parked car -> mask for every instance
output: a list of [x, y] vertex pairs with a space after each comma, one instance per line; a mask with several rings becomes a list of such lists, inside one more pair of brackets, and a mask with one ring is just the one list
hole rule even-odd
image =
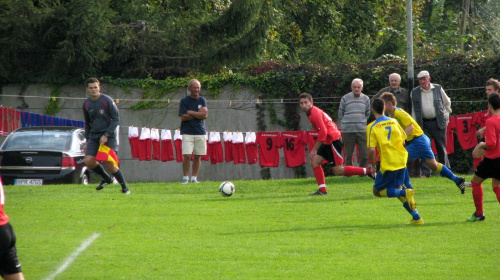
[[[0, 149], [0, 174], [4, 184], [25, 185], [64, 184], [88, 184], [90, 180], [90, 172], [84, 164], [84, 150], [86, 141], [84, 135], [84, 129], [76, 127], [64, 127], [55, 126], [51, 127], [30, 127], [20, 128], [12, 132], [5, 140]], [[98, 181], [97, 177], [94, 181]]]

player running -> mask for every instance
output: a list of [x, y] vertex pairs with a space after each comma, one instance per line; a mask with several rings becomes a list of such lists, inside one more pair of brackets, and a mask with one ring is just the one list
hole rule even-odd
[[341, 139], [341, 134], [336, 125], [328, 115], [319, 108], [313, 105], [313, 100], [311, 95], [307, 93], [302, 93], [299, 97], [300, 108], [305, 112], [313, 128], [319, 135], [314, 146], [310, 151], [309, 157], [318, 186], [318, 191], [309, 195], [326, 195], [327, 191], [324, 172], [321, 164], [326, 160], [331, 167], [336, 176], [366, 175], [371, 176], [370, 168], [347, 166], [343, 166], [344, 160], [342, 153], [342, 149], [343, 145]]
[[483, 194], [482, 183], [488, 178], [492, 178], [492, 188], [496, 195], [498, 201], [500, 202], [500, 120], [500, 96], [496, 94], [491, 94], [488, 99], [488, 109], [491, 115], [491, 116], [486, 122], [484, 136], [485, 141], [478, 144], [474, 150], [485, 149], [484, 158], [477, 167], [471, 181], [472, 187], [472, 193], [476, 210], [471, 217], [465, 219], [470, 222], [483, 221], [485, 218], [483, 207]]
[[440, 175], [453, 181], [460, 190], [463, 195], [465, 191], [465, 179], [462, 177], [458, 177], [446, 166], [436, 161], [434, 154], [431, 148], [431, 140], [426, 136], [421, 128], [415, 120], [405, 111], [397, 106], [397, 101], [394, 95], [389, 92], [385, 92], [379, 97], [384, 101], [386, 109], [385, 112], [389, 113], [389, 117], [396, 119], [402, 128], [403, 127], [407, 136], [406, 139], [406, 149], [408, 152], [408, 157], [413, 160], [419, 159], [424, 160], [431, 170], [439, 172]]
[[[406, 138], [405, 132], [395, 119], [384, 116], [384, 102], [380, 99], [374, 99], [371, 110], [374, 115], [376, 120], [369, 124], [366, 128], [368, 153], [372, 166], [371, 171], [373, 175], [377, 174], [374, 184], [373, 194], [378, 197], [396, 197], [403, 203], [403, 207], [412, 215], [413, 219], [407, 224], [418, 225], [424, 223], [417, 210], [414, 198], [414, 191], [409, 185], [409, 175], [406, 167], [408, 154], [404, 146], [404, 142]], [[376, 172], [376, 165], [375, 158], [377, 149], [380, 154], [380, 170]], [[401, 187], [406, 184], [406, 188]]]

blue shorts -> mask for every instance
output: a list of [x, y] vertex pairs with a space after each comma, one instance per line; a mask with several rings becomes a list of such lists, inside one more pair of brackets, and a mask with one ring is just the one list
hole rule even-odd
[[414, 138], [409, 143], [406, 147], [406, 149], [408, 153], [408, 157], [413, 160], [419, 159], [419, 158], [423, 160], [424, 161], [427, 159], [434, 159], [435, 157], [434, 153], [432, 152], [430, 139], [424, 134], [421, 135], [421, 136]]
[[409, 175], [406, 167], [398, 170], [392, 171], [387, 171], [383, 174], [378, 170], [377, 173], [374, 184], [374, 188], [378, 190], [382, 190], [388, 188], [397, 188], [406, 185], [406, 187], [411, 188], [411, 185], [409, 181]]

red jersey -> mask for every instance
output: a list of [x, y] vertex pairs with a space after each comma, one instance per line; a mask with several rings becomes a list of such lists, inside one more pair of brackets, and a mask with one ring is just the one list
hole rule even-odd
[[0, 177], [0, 226], [2, 226], [8, 223], [9, 220], [8, 217], [4, 211], [3, 206], [4, 208], [5, 198], [4, 194], [3, 185]]
[[480, 129], [481, 128], [485, 127], [486, 120], [490, 118], [491, 117], [491, 113], [490, 115], [489, 110], [483, 110], [485, 111], [477, 112], [475, 113], [475, 117], [476, 123], [480, 125]]
[[261, 166], [271, 167], [275, 167], [279, 166], [280, 157], [279, 153], [279, 149], [282, 147], [282, 143], [281, 136], [280, 132], [257, 132], [257, 143], [259, 147], [259, 162]]
[[465, 114], [456, 116], [456, 130], [457, 136], [461, 146], [464, 150], [472, 148], [477, 145], [477, 138], [476, 131], [477, 133], [476, 123], [474, 119], [474, 113]]
[[492, 115], [486, 122], [486, 130], [484, 134], [485, 141], [488, 148], [483, 156], [487, 158], [492, 159], [500, 158], [500, 115]]
[[318, 134], [318, 139], [316, 140], [328, 145], [332, 143], [332, 142], [341, 138], [341, 134], [336, 125], [328, 115], [316, 106], [313, 106], [307, 115], [308, 119], [311, 124], [313, 128]]
[[306, 158], [305, 149], [307, 141], [306, 140], [306, 134], [302, 131], [284, 131], [281, 136], [283, 141], [284, 152], [285, 160], [285, 165], [288, 167], [296, 167], [302, 165], [306, 163]]

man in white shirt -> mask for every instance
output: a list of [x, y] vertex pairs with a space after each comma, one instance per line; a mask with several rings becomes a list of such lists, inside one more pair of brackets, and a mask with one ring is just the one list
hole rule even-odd
[[[451, 107], [451, 100], [440, 85], [431, 83], [431, 78], [428, 71], [420, 71], [417, 76], [420, 86], [413, 89], [410, 95], [412, 103], [412, 116], [422, 128], [424, 132], [430, 139], [434, 139], [438, 155], [438, 161], [449, 167], [449, 163], [446, 151], [446, 130], [449, 120], [449, 114], [452, 112]], [[431, 175], [430, 169], [422, 163], [422, 174], [428, 177]]]

